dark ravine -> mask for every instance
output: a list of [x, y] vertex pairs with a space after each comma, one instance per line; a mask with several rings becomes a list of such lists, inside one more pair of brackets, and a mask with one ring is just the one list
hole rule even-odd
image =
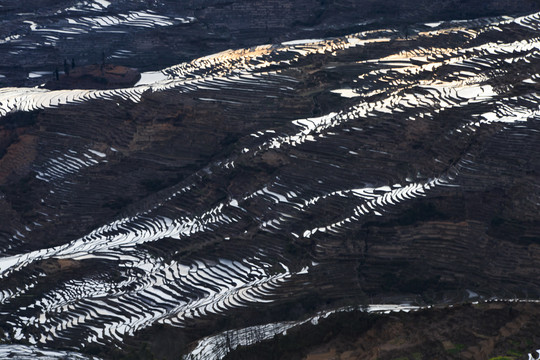
[[[355, 26], [359, 6], [364, 5], [366, 20], [378, 12], [375, 2], [280, 3], [292, 11], [262, 33], [273, 36], [272, 45], [246, 30], [260, 23], [260, 14], [242, 23], [239, 18], [258, 9], [271, 21], [281, 8], [263, 10], [262, 3], [216, 2], [186, 4], [182, 11], [168, 2], [154, 1], [145, 8], [122, 2], [106, 2], [50, 2], [40, 15], [19, 15], [40, 25], [20, 39], [57, 36], [56, 52], [77, 40], [80, 47], [63, 56], [81, 58], [89, 38], [114, 48], [118, 36], [127, 38], [125, 56], [120, 64], [146, 71], [162, 46], [171, 51], [153, 65], [164, 68], [155, 82], [134, 86], [136, 75], [126, 83], [100, 88], [73, 76], [53, 89], [25, 87], [45, 78], [16, 79], [31, 66], [8, 70], [10, 88], [0, 88], [0, 342], [0, 354], [28, 354], [42, 349], [105, 358], [176, 359], [197, 347], [199, 340], [225, 331], [305, 319], [321, 311], [370, 304], [437, 305], [435, 309], [406, 314], [360, 316], [353, 335], [335, 335], [336, 322], [348, 328], [342, 314], [315, 330], [325, 345], [308, 344], [276, 358], [325, 358], [416, 358], [486, 358], [511, 355], [507, 351], [531, 352], [538, 348], [538, 303], [467, 305], [492, 298], [540, 300], [540, 196], [539, 47], [540, 15], [532, 2], [496, 2], [489, 13], [476, 4], [459, 16], [467, 1], [437, 17], [433, 5], [420, 11], [402, 3], [373, 23]], [[278, 339], [229, 355], [241, 358], [296, 340]], [[0, 10], [6, 13], [7, 25], [18, 31], [17, 6], [6, 3]], [[16, 39], [1, 44], [6, 62], [18, 60]], [[192, 27], [204, 27], [213, 55], [208, 55]], [[464, 21], [449, 20], [474, 15], [493, 16]], [[193, 356], [198, 359], [221, 358], [215, 353]], [[228, 37], [219, 47], [211, 44], [218, 36]], [[280, 43], [309, 35], [314, 39]], [[453, 3], [442, 1], [438, 8], [449, 9]], [[530, 13], [515, 15], [517, 6]], [[216, 53], [230, 45], [237, 50]]]

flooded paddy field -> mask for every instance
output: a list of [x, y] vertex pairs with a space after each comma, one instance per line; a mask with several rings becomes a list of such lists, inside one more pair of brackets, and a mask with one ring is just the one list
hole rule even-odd
[[[346, 311], [365, 311], [367, 323], [388, 311], [432, 312], [442, 337], [460, 330], [450, 324], [487, 316], [508, 321], [482, 330], [502, 332], [489, 347], [471, 341], [451, 347], [441, 339], [378, 352], [369, 348], [362, 356], [396, 357], [400, 351], [470, 358], [503, 356], [511, 348], [501, 343], [523, 339], [512, 349], [534, 359], [540, 336], [537, 325], [540, 294], [540, 93], [540, 13], [527, 3], [520, 12], [512, 8], [465, 19], [426, 11], [419, 16], [407, 9], [377, 17], [368, 5], [361, 21], [346, 12], [359, 9], [354, 4], [312, 4], [220, 3], [172, 5], [167, 2], [52, 1], [38, 11], [9, 2], [1, 3], [0, 50], [0, 266], [0, 356], [59, 358], [166, 358], [221, 359], [234, 349], [267, 341], [294, 328], [304, 331]], [[91, 88], [53, 79], [57, 67], [66, 79], [71, 69], [94, 64], [133, 68], [141, 78], [128, 84]], [[348, 346], [365, 348], [370, 341], [354, 339]], [[313, 19], [313, 8], [324, 7], [318, 21]], [[411, 316], [400, 313], [400, 330]], [[41, 85], [48, 81], [60, 81], [53, 89]], [[516, 306], [488, 302], [516, 300]], [[316, 351], [330, 357], [330, 346]]]

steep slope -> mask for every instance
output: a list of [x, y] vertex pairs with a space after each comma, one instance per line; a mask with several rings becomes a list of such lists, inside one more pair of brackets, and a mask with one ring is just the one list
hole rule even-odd
[[[326, 40], [303, 40], [222, 52], [164, 69], [161, 81], [122, 89], [53, 90], [14, 87], [0, 89], [0, 192], [0, 261], [2, 342], [112, 356], [111, 348], [122, 347], [121, 356], [143, 345], [162, 348], [159, 356], [173, 358], [188, 350], [192, 341], [223, 330], [298, 318], [322, 308], [373, 303], [448, 304], [494, 297], [533, 299], [540, 298], [540, 192], [538, 178], [540, 151], [539, 93], [539, 13], [518, 17], [498, 17], [414, 26], [405, 32], [394, 28], [362, 32]], [[181, 340], [165, 346], [156, 346], [165, 334]]]

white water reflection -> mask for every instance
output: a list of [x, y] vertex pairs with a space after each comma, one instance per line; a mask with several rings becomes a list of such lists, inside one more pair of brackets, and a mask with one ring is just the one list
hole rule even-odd
[[352, 89], [334, 89], [336, 90], [331, 90], [332, 93], [335, 93], [340, 95], [343, 97], [348, 98], [352, 98], [360, 96], [360, 94], [359, 94]]
[[94, 356], [89, 356], [74, 352], [66, 351], [48, 350], [32, 346], [20, 345], [6, 345], [2, 344], [0, 347], [0, 358], [4, 359], [23, 360], [33, 359], [44, 360], [62, 360], [66, 359], [83, 360], [99, 360], [99, 358]]
[[145, 72], [141, 73], [141, 79], [133, 86], [148, 85], [169, 79], [168, 78], [167, 74], [166, 76], [162, 71], [151, 71], [149, 72]]

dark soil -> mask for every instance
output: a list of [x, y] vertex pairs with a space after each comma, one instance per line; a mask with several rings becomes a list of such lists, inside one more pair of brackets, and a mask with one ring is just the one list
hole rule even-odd
[[240, 347], [230, 353], [225, 359], [229, 360], [268, 359], [289, 359], [322, 360], [327, 359], [346, 360], [361, 359], [370, 360], [475, 359], [479, 360], [496, 359], [514, 360], [526, 359], [528, 353], [534, 353], [540, 345], [540, 305], [531, 303], [484, 303], [477, 305], [459, 305], [452, 308], [440, 309], [428, 309], [410, 313], [394, 313], [386, 315], [367, 314], [362, 312], [353, 312], [337, 313], [319, 321], [318, 325], [306, 324], [288, 331], [286, 335], [279, 335], [271, 340], [247, 347]]

